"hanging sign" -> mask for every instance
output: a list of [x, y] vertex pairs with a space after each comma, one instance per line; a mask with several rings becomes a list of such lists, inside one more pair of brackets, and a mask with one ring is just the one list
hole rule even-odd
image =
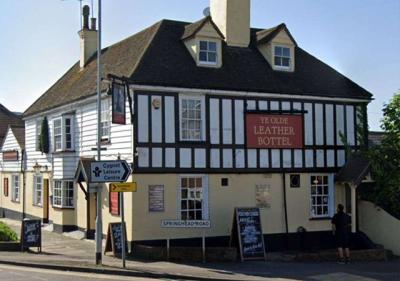
[[11, 150], [7, 151], [3, 151], [2, 153], [3, 157], [3, 161], [18, 161], [18, 151], [16, 150]]
[[238, 245], [242, 261], [246, 260], [265, 259], [265, 251], [263, 235], [259, 208], [252, 207], [250, 208], [235, 208], [234, 217], [231, 235], [230, 244], [231, 246]]
[[125, 125], [126, 123], [126, 109], [125, 105], [126, 101], [126, 88], [124, 84], [119, 84], [114, 82], [112, 85], [112, 123], [117, 124], [121, 124]]
[[246, 126], [247, 148], [303, 148], [303, 117], [300, 115], [266, 114], [250, 113], [246, 113]]
[[30, 247], [38, 247], [40, 253], [41, 251], [41, 221], [39, 220], [24, 220], [22, 221], [21, 230], [21, 250], [24, 251], [28, 249]]

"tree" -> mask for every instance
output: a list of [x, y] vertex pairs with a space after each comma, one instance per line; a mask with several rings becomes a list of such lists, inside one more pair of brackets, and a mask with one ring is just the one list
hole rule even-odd
[[41, 129], [40, 134], [40, 138], [39, 147], [41, 152], [46, 154], [49, 153], [49, 129], [47, 117], [44, 117], [42, 121]]
[[374, 202], [375, 204], [379, 205], [398, 218], [400, 218], [400, 90], [393, 97], [388, 104], [385, 105], [383, 111], [383, 116], [381, 127], [384, 131], [385, 134], [383, 138], [382, 143], [376, 146], [372, 147], [363, 154], [367, 157], [371, 164], [371, 171], [376, 184], [374, 188], [367, 193], [362, 194], [364, 198]]

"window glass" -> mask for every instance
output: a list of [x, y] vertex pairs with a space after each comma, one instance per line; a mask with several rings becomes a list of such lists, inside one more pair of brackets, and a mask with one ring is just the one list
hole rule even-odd
[[72, 120], [70, 118], [66, 118], [65, 121], [65, 148], [67, 149], [71, 149], [72, 147], [72, 131], [71, 124]]
[[101, 139], [104, 140], [109, 140], [110, 136], [111, 126], [111, 116], [110, 103], [110, 99], [103, 99], [101, 103]]
[[200, 41], [199, 45], [200, 45], [199, 57], [199, 61], [202, 63], [209, 64], [216, 64], [217, 62], [217, 44], [216, 42], [208, 41]]
[[279, 46], [275, 46], [274, 51], [274, 62], [275, 66], [288, 67], [290, 67], [291, 62], [290, 53], [290, 48], [286, 47]]
[[61, 119], [57, 119], [53, 121], [54, 142], [54, 150], [57, 151], [61, 150], [62, 148], [62, 134]]
[[194, 177], [181, 177], [181, 184], [180, 188], [181, 192], [180, 213], [182, 220], [202, 220], [204, 216], [203, 203], [203, 191], [204, 187], [203, 178], [202, 176], [198, 176]]
[[330, 197], [329, 189], [328, 176], [311, 176], [311, 217], [328, 217], [329, 215], [330, 205], [332, 200]]
[[16, 202], [19, 202], [20, 200], [20, 184], [19, 175], [13, 175], [12, 178], [12, 200]]
[[65, 208], [69, 208], [74, 207], [74, 186], [72, 181], [54, 181], [53, 196], [53, 205], [57, 207]]
[[37, 120], [36, 123], [36, 143], [35, 148], [36, 146], [36, 151], [40, 151], [40, 141], [41, 127], [42, 123], [41, 120]]
[[37, 176], [34, 176], [34, 193], [33, 204], [36, 205], [42, 205], [43, 189], [43, 177], [39, 175], [35, 175]]
[[181, 99], [181, 139], [184, 140], [195, 141], [202, 140], [202, 101], [199, 99]]

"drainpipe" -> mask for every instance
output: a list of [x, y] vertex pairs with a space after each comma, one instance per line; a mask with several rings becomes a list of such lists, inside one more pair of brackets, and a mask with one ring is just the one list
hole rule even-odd
[[25, 169], [25, 164], [24, 166], [25, 158], [25, 149], [22, 149], [21, 152], [21, 165], [22, 181], [23, 185], [22, 183], [22, 219], [24, 219], [26, 218], [25, 199], [26, 180]]
[[289, 247], [289, 236], [288, 223], [287, 206], [286, 186], [286, 174], [284, 171], [282, 175], [283, 187], [284, 207], [285, 225], [285, 229], [286, 233], [285, 238], [286, 248], [288, 251]]

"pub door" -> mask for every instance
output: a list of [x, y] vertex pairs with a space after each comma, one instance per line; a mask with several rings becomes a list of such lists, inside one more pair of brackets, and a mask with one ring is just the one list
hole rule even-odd
[[44, 179], [43, 186], [43, 223], [48, 223], [49, 221], [49, 183], [49, 179]]

